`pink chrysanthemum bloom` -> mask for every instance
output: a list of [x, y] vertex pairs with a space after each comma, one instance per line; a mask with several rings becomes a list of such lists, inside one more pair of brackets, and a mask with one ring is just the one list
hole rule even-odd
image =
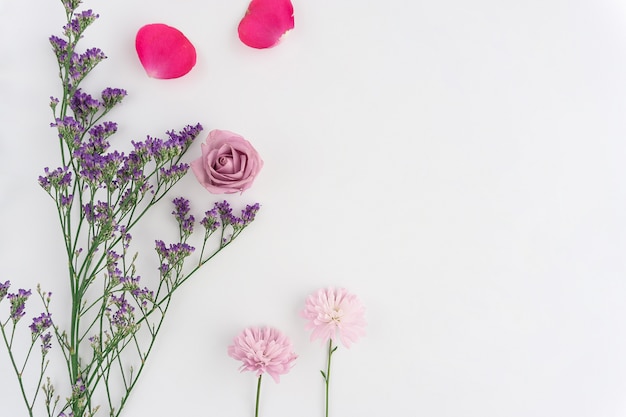
[[228, 347], [228, 353], [232, 358], [243, 361], [240, 371], [249, 371], [256, 372], [257, 377], [267, 372], [278, 384], [280, 374], [286, 374], [292, 366], [297, 356], [292, 350], [292, 345], [289, 339], [279, 331], [270, 327], [261, 328], [251, 327], [246, 329], [234, 339], [233, 345]]
[[344, 346], [349, 348], [351, 343], [356, 342], [360, 337], [365, 335], [366, 322], [364, 316], [365, 309], [361, 302], [356, 295], [350, 293], [344, 288], [332, 288], [321, 289], [307, 298], [304, 310], [301, 311], [301, 316], [308, 320], [306, 330], [312, 330], [311, 340], [320, 338], [323, 344], [330, 339], [334, 340], [338, 337]]

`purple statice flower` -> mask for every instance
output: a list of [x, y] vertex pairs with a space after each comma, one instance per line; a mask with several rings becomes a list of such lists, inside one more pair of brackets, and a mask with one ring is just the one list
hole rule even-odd
[[74, 149], [80, 143], [82, 135], [84, 131], [82, 125], [71, 116], [67, 116], [62, 119], [57, 118], [54, 123], [51, 124], [51, 127], [56, 127], [58, 132], [58, 137], [66, 143], [70, 149]]
[[98, 111], [101, 105], [100, 101], [93, 98], [90, 94], [82, 92], [81, 88], [76, 90], [76, 91], [70, 100], [69, 104], [76, 117], [84, 123]]
[[68, 14], [72, 14], [78, 7], [82, 2], [82, 0], [66, 0], [62, 2]]
[[148, 302], [154, 302], [154, 292], [146, 287], [142, 289], [137, 287], [130, 292], [137, 301], [142, 309], [146, 309], [148, 305]]
[[[119, 182], [117, 178], [119, 171], [119, 167], [125, 164], [126, 158], [124, 154], [117, 151], [104, 153], [110, 146], [109, 142], [102, 136], [108, 133], [96, 129], [95, 134], [82, 144], [74, 151], [73, 155], [80, 166], [79, 175], [93, 187], [98, 187], [104, 184], [112, 188], [116, 187]], [[108, 129], [103, 126], [102, 129]]]
[[210, 234], [219, 228], [221, 224], [219, 221], [219, 215], [217, 207], [210, 210], [205, 212], [205, 217], [199, 222], [204, 226], [206, 230], [206, 235]]
[[203, 129], [202, 125], [199, 123], [194, 126], [190, 125], [185, 126], [180, 132], [170, 131], [166, 132], [168, 139], [165, 143], [167, 147], [174, 147], [182, 150], [187, 148], [199, 134]]
[[63, 39], [59, 37], [52, 35], [49, 39], [58, 62], [60, 67], [63, 67], [67, 59], [68, 55], [68, 43]]
[[102, 100], [105, 108], [110, 109], [122, 101], [125, 96], [127, 95], [127, 91], [123, 89], [117, 88], [112, 88], [108, 87], [102, 91]]
[[160, 172], [160, 180], [165, 183], [170, 182], [175, 182], [181, 179], [187, 172], [189, 168], [189, 165], [185, 163], [181, 163], [179, 164], [173, 164], [168, 168], [161, 168], [159, 172]]
[[43, 313], [38, 317], [33, 318], [33, 323], [29, 326], [34, 340], [38, 336], [39, 336], [52, 325], [51, 314], [49, 313]]
[[73, 195], [71, 194], [67, 194], [69, 195], [61, 195], [60, 198], [60, 203], [61, 207], [66, 207], [64, 208], [70, 207], [73, 201]]
[[132, 240], [132, 235], [127, 231], [126, 226], [122, 225], [121, 225], [119, 229], [120, 236], [122, 240], [122, 245], [125, 250], [128, 249]]
[[25, 314], [25, 304], [31, 294], [30, 290], [19, 289], [17, 294], [13, 293], [7, 294], [7, 299], [9, 299], [11, 304], [10, 313], [10, 317], [13, 321], [15, 325]]
[[135, 144], [135, 149], [140, 149], [144, 150], [149, 158], [159, 159], [165, 147], [164, 141], [162, 139], [149, 136], [147, 136], [145, 142], [139, 142]]
[[110, 145], [109, 143], [105, 141], [108, 137], [114, 134], [117, 130], [117, 123], [109, 121], [106, 121], [101, 124], [96, 125], [92, 127], [89, 132], [90, 137], [94, 144], [101, 144], [104, 148], [100, 153], [104, 152]]
[[80, 54], [73, 54], [72, 57], [69, 69], [69, 74], [74, 85], [78, 85], [85, 77], [98, 63], [107, 58], [103, 51], [98, 48], [91, 48]]
[[141, 149], [132, 150], [129, 155], [125, 156], [122, 160], [119, 168], [117, 172], [117, 181], [120, 183], [132, 182], [141, 184], [145, 183], [145, 177], [143, 169], [148, 160], [148, 159], [145, 155], [145, 151]]
[[173, 203], [175, 207], [174, 211], [172, 213], [176, 219], [179, 225], [181, 236], [187, 237], [191, 235], [193, 231], [195, 219], [193, 215], [189, 215], [190, 207], [189, 202], [190, 201], [182, 197], [178, 197], [173, 200]]
[[47, 332], [47, 333], [40, 335], [42, 354], [45, 355], [50, 350], [52, 346], [51, 342], [52, 338], [51, 332]]
[[57, 190], [65, 190], [71, 185], [72, 179], [72, 174], [68, 167], [59, 167], [51, 172], [47, 166], [44, 170], [44, 175], [39, 177], [38, 180], [39, 184], [48, 192], [53, 188]]
[[50, 99], [50, 104], [49, 104], [52, 110], [54, 111], [59, 103], [59, 99], [51, 96]]
[[134, 307], [128, 303], [123, 292], [119, 297], [113, 294], [110, 297], [110, 305], [115, 306], [115, 311], [111, 316], [111, 308], [107, 308], [107, 315], [111, 323], [120, 333], [125, 334], [132, 332], [135, 325], [134, 316]]
[[246, 205], [246, 207], [242, 212], [241, 219], [243, 223], [243, 226], [246, 226], [252, 222], [255, 218], [257, 212], [259, 211], [260, 207], [259, 203], [256, 203], [252, 205]]
[[86, 387], [82, 377], [78, 377], [75, 382], [72, 386], [72, 397], [74, 398], [78, 398], [83, 397], [86, 391]]
[[101, 225], [110, 223], [113, 219], [113, 212], [111, 208], [107, 202], [98, 201], [95, 206], [93, 203], [88, 203], [83, 206], [83, 212], [86, 220], [90, 223], [95, 223]]
[[232, 214], [232, 209], [229, 203], [225, 200], [221, 202], [216, 202], [214, 207], [219, 214], [221, 221], [224, 226], [237, 224], [239, 221], [237, 217]]
[[155, 249], [160, 259], [161, 263], [159, 270], [163, 276], [167, 276], [172, 268], [180, 268], [184, 261], [184, 259], [194, 252], [195, 248], [186, 243], [180, 242], [168, 246], [161, 240], [155, 240]]
[[[75, 14], [73, 19], [69, 23], [63, 27], [65, 35], [69, 38], [77, 39], [82, 36], [82, 34], [86, 28], [96, 20], [99, 16], [98, 14], [94, 14], [92, 10], [90, 9]], [[71, 9], [74, 10], [75, 8]]]
[[112, 294], [109, 300], [110, 305], [115, 306], [115, 312], [111, 316], [111, 307], [107, 308], [107, 315], [112, 325], [116, 328], [118, 332], [125, 335], [130, 333], [134, 330], [135, 324], [135, 314], [134, 316], [135, 307], [129, 304], [124, 293], [118, 297]]
[[5, 281], [4, 284], [0, 283], [0, 302], [2, 301], [7, 294], [10, 286], [10, 281]]

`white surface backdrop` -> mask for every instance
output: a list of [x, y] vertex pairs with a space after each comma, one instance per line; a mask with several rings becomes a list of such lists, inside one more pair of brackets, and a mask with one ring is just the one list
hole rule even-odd
[[[327, 285], [345, 286], [367, 305], [368, 335], [349, 350], [341, 349], [334, 357], [331, 416], [528, 417], [626, 417], [626, 141], [626, 3], [618, 0], [432, 1], [294, 0], [296, 27], [277, 48], [259, 51], [243, 46], [235, 31], [248, 0], [90, 1], [84, 4], [102, 16], [87, 34], [84, 46], [99, 46], [110, 56], [92, 74], [87, 85], [98, 91], [107, 86], [127, 88], [130, 96], [111, 116], [121, 127], [114, 139], [122, 143], [201, 121], [207, 131], [226, 128], [246, 136], [260, 152], [266, 164], [253, 188], [229, 200], [238, 206], [255, 201], [263, 203], [257, 221], [232, 245], [179, 292], [146, 373], [127, 406], [127, 416], [253, 416], [255, 378], [236, 370], [240, 364], [227, 356], [226, 347], [240, 330], [249, 325], [274, 325], [290, 336], [299, 355], [296, 367], [277, 384], [267, 378], [262, 392], [261, 415], [279, 417], [322, 417], [324, 348], [309, 341], [298, 314], [308, 293]], [[58, 309], [66, 302], [64, 268], [54, 208], [36, 181], [44, 166], [57, 167], [55, 133], [49, 126], [48, 96], [58, 95], [55, 60], [46, 39], [65, 23], [61, 4], [53, 0], [0, 0], [0, 127], [0, 279], [33, 289], [37, 282], [54, 291]], [[134, 51], [134, 35], [139, 26], [157, 21], [180, 28], [198, 48], [198, 63], [190, 74], [178, 80], [163, 81], [146, 78]], [[0, 350], [0, 416], [25, 415], [6, 355]], [[190, 196], [198, 212], [221, 197], [208, 194], [190, 174], [175, 191]], [[145, 235], [146, 243], [168, 232], [169, 206], [164, 206]], [[38, 310], [33, 301], [27, 320]], [[199, 153], [201, 137], [192, 151]]]

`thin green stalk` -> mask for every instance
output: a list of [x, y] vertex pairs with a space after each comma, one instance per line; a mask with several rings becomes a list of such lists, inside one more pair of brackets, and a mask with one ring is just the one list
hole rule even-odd
[[260, 392], [262, 379], [262, 374], [258, 376], [257, 390], [256, 394], [255, 413], [255, 417], [258, 417], [259, 407]]
[[324, 378], [325, 382], [325, 416], [328, 417], [329, 415], [329, 390], [331, 370], [331, 361], [333, 353], [337, 350], [337, 346], [333, 346], [333, 338], [329, 339], [328, 350], [327, 365], [326, 372], [321, 372]]
[[27, 408], [28, 409], [29, 417], [33, 417], [33, 410], [28, 400], [24, 385], [22, 378], [22, 374], [19, 370], [12, 351], [11, 348], [13, 336], [15, 329], [15, 323], [13, 326], [13, 331], [11, 335], [11, 343], [7, 338], [4, 325], [0, 323], [0, 330], [2, 334], [3, 339], [8, 352], [11, 364], [15, 373], [17, 377], [20, 390], [22, 397]]

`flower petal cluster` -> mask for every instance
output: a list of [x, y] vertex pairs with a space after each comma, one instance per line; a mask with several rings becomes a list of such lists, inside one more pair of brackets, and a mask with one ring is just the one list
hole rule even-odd
[[356, 342], [360, 337], [365, 335], [366, 322], [364, 317], [365, 309], [363, 305], [356, 295], [349, 293], [346, 289], [329, 287], [318, 291], [310, 295], [306, 300], [305, 307], [301, 312], [301, 316], [308, 320], [305, 326], [307, 330], [312, 330], [311, 340], [320, 339], [324, 343], [331, 339], [339, 339], [345, 347], [349, 348], [351, 343]]
[[253, 48], [262, 49], [269, 48], [277, 45], [286, 33], [294, 28], [293, 6], [290, 0], [252, 0], [247, 10], [238, 27], [238, 32], [240, 40], [245, 44]]
[[198, 180], [209, 192], [217, 194], [242, 192], [251, 187], [257, 175], [263, 166], [263, 161], [258, 153], [251, 143], [238, 134], [224, 130], [212, 130], [207, 137], [205, 143], [201, 145], [202, 156], [191, 162], [191, 167]]
[[251, 327], [245, 329], [234, 340], [232, 345], [228, 347], [228, 354], [233, 358], [242, 361], [241, 371], [250, 371], [255, 372], [257, 376], [267, 373], [277, 382], [279, 382], [279, 376], [288, 372], [291, 368], [297, 356], [292, 350], [292, 345], [289, 339], [285, 335], [275, 328], [267, 327], [261, 328]]
[[196, 51], [194, 46], [189, 40], [180, 30], [161, 23], [144, 25], [137, 33], [135, 45], [138, 56], [141, 63], [149, 77], [160, 79], [172, 79], [181, 77], [187, 74], [196, 65]]

